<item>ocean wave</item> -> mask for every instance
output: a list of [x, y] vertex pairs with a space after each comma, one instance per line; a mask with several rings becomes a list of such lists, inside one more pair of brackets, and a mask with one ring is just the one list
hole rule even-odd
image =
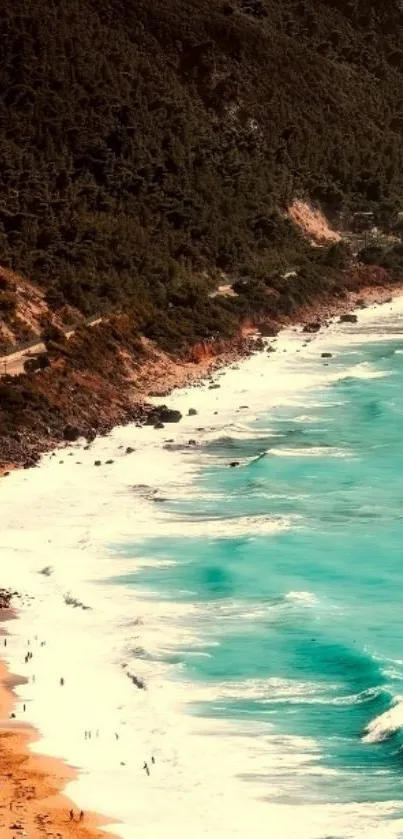
[[344, 458], [348, 457], [350, 453], [347, 450], [339, 448], [322, 446], [311, 446], [313, 447], [295, 448], [285, 448], [267, 449], [266, 454], [271, 456], [286, 457], [321, 457]]
[[387, 740], [394, 736], [399, 730], [403, 728], [403, 696], [395, 696], [392, 707], [375, 718], [367, 725], [362, 740], [367, 743], [379, 743]]
[[315, 605], [318, 601], [316, 596], [312, 593], [308, 591], [290, 591], [285, 595], [284, 600], [288, 602], [296, 602], [311, 606]]
[[223, 518], [218, 516], [214, 518], [193, 518], [186, 515], [174, 521], [169, 513], [164, 520], [161, 515], [159, 522], [160, 533], [164, 535], [183, 537], [206, 536], [210, 538], [233, 538], [237, 536], [254, 536], [266, 533], [273, 533], [289, 529], [292, 525], [292, 517], [261, 515], [252, 515], [238, 516], [231, 518]]
[[391, 371], [381, 370], [375, 370], [369, 362], [364, 362], [351, 368], [344, 372], [338, 379], [339, 382], [345, 382], [352, 379], [369, 380], [385, 378], [392, 375]]

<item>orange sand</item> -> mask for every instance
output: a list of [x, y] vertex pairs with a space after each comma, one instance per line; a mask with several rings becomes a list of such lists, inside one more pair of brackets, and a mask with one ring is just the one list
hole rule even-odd
[[[75, 778], [75, 772], [60, 760], [33, 754], [29, 749], [29, 744], [39, 737], [30, 725], [9, 718], [15, 701], [11, 688], [21, 681], [11, 676], [3, 662], [0, 661], [0, 764], [1, 768], [0, 791], [0, 836], [13, 839], [24, 835], [32, 839], [104, 839], [113, 835], [100, 830], [100, 824], [106, 825], [107, 821], [92, 813], [85, 813], [83, 822], [78, 822], [78, 809], [62, 792], [67, 782]], [[74, 810], [75, 820], [70, 822], [70, 809]]]

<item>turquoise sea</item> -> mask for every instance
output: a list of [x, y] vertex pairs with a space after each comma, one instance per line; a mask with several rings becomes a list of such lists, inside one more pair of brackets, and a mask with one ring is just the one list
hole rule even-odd
[[[230, 430], [205, 445], [199, 455], [197, 478], [190, 497], [168, 498], [163, 511], [183, 523], [183, 534], [155, 536], [130, 544], [129, 553], [164, 560], [121, 581], [176, 604], [198, 604], [193, 624], [198, 637], [197, 655], [191, 642], [176, 646], [173, 677], [204, 688], [205, 700], [187, 702], [187, 713], [234, 724], [260, 723], [259, 734], [269, 749], [271, 740], [279, 743], [279, 757], [264, 774], [265, 798], [285, 804], [357, 804], [403, 801], [403, 622], [402, 615], [403, 571], [403, 339], [393, 333], [388, 340], [367, 340], [350, 347], [347, 339], [328, 363], [339, 377], [297, 399], [297, 404], [278, 405], [258, 414], [242, 437], [232, 437]], [[300, 758], [295, 768], [283, 772], [281, 748], [300, 743]], [[192, 535], [193, 522], [217, 522], [217, 534]], [[243, 772], [244, 783], [255, 781], [251, 770]], [[252, 523], [238, 534], [239, 521]], [[229, 461], [240, 461], [238, 468], [229, 468]], [[267, 530], [268, 519], [280, 527]], [[401, 816], [403, 806], [387, 817]]]
[[2, 581], [22, 594], [5, 653], [14, 673], [20, 673], [29, 640], [34, 656], [22, 671], [28, 680], [17, 688], [18, 700], [41, 734], [38, 750], [64, 757], [80, 771], [68, 790], [76, 805], [111, 816], [113, 832], [125, 839], [164, 839], [168, 835], [198, 839], [264, 839], [398, 839], [403, 836], [403, 621], [401, 615], [403, 570], [403, 299], [359, 313], [358, 324], [333, 325], [311, 339], [292, 329], [274, 341], [276, 353], [261, 353], [214, 375], [215, 389], [209, 383], [172, 394], [168, 403], [184, 413], [181, 423], [158, 430], [126, 427], [96, 441], [88, 451], [77, 445], [43, 461], [39, 469], [16, 473], [0, 484]]

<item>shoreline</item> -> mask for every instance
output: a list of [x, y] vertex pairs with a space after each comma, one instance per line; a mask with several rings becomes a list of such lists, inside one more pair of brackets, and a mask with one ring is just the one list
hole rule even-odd
[[[38, 731], [29, 723], [12, 717], [17, 703], [13, 689], [26, 681], [25, 677], [11, 673], [3, 658], [0, 656], [0, 753], [3, 781], [0, 787], [0, 829], [16, 830], [18, 835], [55, 837], [62, 839], [117, 839], [106, 828], [110, 820], [95, 813], [85, 812], [83, 820], [79, 822], [79, 810], [64, 792], [66, 785], [77, 777], [78, 772], [59, 758], [46, 756], [32, 751], [30, 746], [41, 739]], [[8, 638], [4, 625], [9, 619], [19, 619], [15, 609], [10, 607], [0, 610], [0, 637]], [[70, 819], [70, 810], [74, 811], [74, 820]]]
[[[145, 417], [148, 410], [156, 407], [147, 400], [158, 398], [162, 400], [170, 396], [173, 391], [184, 387], [196, 388], [220, 370], [249, 357], [264, 347], [257, 346], [252, 336], [264, 335], [264, 320], [258, 326], [246, 322], [234, 339], [206, 342], [190, 349], [187, 360], [173, 358], [160, 353], [153, 360], [144, 362], [141, 366], [140, 374], [131, 394], [132, 407], [138, 413], [137, 422], [143, 410]], [[271, 326], [276, 325], [279, 337], [284, 329], [303, 327], [310, 323], [321, 324], [317, 329], [311, 330], [316, 334], [322, 334], [328, 325], [328, 321], [349, 313], [359, 314], [361, 309], [390, 302], [403, 295], [403, 285], [387, 283], [369, 285], [364, 283], [357, 290], [346, 292], [343, 297], [333, 297], [318, 301], [305, 307], [300, 307], [294, 315], [277, 322], [270, 321]], [[34, 468], [40, 465], [40, 457], [53, 452], [62, 451], [72, 443], [66, 441], [62, 442], [52, 439], [39, 438], [38, 443], [38, 461], [28, 462], [28, 468]], [[129, 424], [135, 421], [135, 416], [123, 417], [120, 413], [98, 436], [107, 436], [116, 426]], [[6, 461], [0, 462], [0, 477], [7, 477], [14, 469], [27, 468], [21, 461]], [[128, 393], [132, 383], [129, 378], [127, 385]], [[363, 273], [365, 278], [367, 271], [367, 266], [362, 267], [366, 269]]]
[[[9, 823], [22, 823], [30, 836], [40, 836], [42, 832], [37, 833], [39, 822], [34, 820], [44, 815], [48, 817], [48, 836], [60, 836], [64, 839], [98, 839], [107, 836], [113, 837], [106, 826], [113, 821], [92, 813], [86, 814], [84, 824], [69, 822], [69, 811], [72, 806], [77, 815], [77, 808], [63, 792], [67, 784], [80, 775], [61, 759], [46, 757], [30, 751], [30, 745], [40, 739], [34, 727], [28, 724], [9, 722], [4, 719], [5, 713], [10, 713], [15, 701], [12, 687], [21, 684], [21, 679], [13, 676], [0, 659], [1, 688], [0, 693], [2, 711], [1, 736], [3, 765], [7, 766], [7, 772], [13, 779], [3, 786], [0, 804], [8, 826], [8, 807], [13, 796], [23, 801], [23, 810], [16, 811], [17, 818]], [[367, 306], [379, 305], [390, 301], [392, 288], [369, 288], [365, 297], [363, 290], [353, 293], [342, 301], [324, 304], [307, 310], [297, 323], [301, 325], [320, 318], [323, 328], [320, 335], [326, 334], [324, 321], [352, 311], [357, 305], [363, 298]], [[204, 365], [194, 365], [199, 378], [173, 384], [171, 390], [206, 379], [208, 372], [202, 372]], [[403, 287], [394, 288], [394, 299], [403, 295]], [[29, 791], [30, 778], [34, 779], [35, 791], [34, 798]], [[222, 366], [213, 357], [210, 362], [216, 371]], [[227, 364], [234, 363], [239, 357], [227, 360]], [[290, 322], [283, 327], [291, 329], [294, 323]], [[7, 617], [15, 617], [15, 612]]]

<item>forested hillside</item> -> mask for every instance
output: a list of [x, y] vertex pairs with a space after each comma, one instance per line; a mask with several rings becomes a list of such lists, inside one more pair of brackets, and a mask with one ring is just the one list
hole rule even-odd
[[[0, 19], [0, 264], [25, 274], [46, 288], [48, 302], [55, 309], [68, 302], [86, 313], [123, 308], [142, 332], [168, 346], [220, 332], [228, 335], [248, 310], [291, 312], [303, 299], [339, 282], [335, 273], [345, 262], [342, 246], [313, 251], [282, 212], [296, 195], [320, 202], [332, 218], [356, 209], [373, 209], [377, 221], [392, 224], [403, 194], [403, 25], [401, 3], [391, 0], [127, 0], [1, 0]], [[220, 271], [237, 284], [238, 297], [210, 299], [209, 293], [220, 281]], [[293, 283], [282, 278], [289, 266], [299, 268]], [[14, 304], [8, 291], [8, 309]]]

